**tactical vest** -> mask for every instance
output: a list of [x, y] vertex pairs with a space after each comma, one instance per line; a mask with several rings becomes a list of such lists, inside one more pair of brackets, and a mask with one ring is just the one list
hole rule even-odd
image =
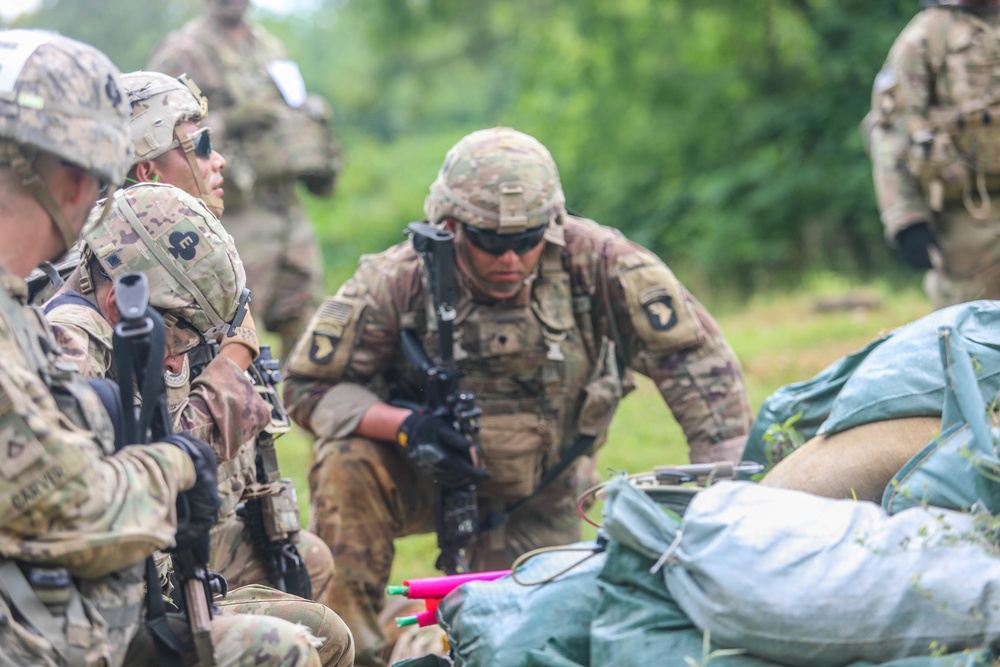
[[[479, 440], [491, 479], [478, 486], [482, 496], [510, 502], [530, 495], [543, 475], [574, 442], [580, 433], [602, 437], [624, 391], [610, 341], [596, 342], [591, 322], [590, 295], [577, 294], [562, 260], [562, 246], [547, 243], [528, 304], [508, 308], [467, 302], [460, 304], [455, 323], [455, 360], [465, 374], [459, 382], [463, 390], [473, 391], [483, 412]], [[438, 347], [430, 297], [425, 294], [424, 305], [428, 312], [402, 315], [401, 328], [419, 328], [418, 322], [429, 322], [422, 337], [426, 350]]]
[[[1000, 40], [1000, 32], [988, 21], [969, 13], [962, 13], [962, 20], [951, 20], [956, 11], [937, 8], [938, 12], [948, 12], [948, 19], [930, 23], [926, 38], [927, 59], [933, 78], [934, 90], [928, 91], [931, 101], [927, 118], [911, 117], [907, 129], [912, 140], [906, 167], [920, 183], [932, 210], [941, 211], [946, 202], [962, 201], [969, 213], [980, 220], [989, 217], [991, 209], [990, 192], [1000, 191]], [[934, 102], [939, 95], [947, 95], [952, 102], [948, 107]]]

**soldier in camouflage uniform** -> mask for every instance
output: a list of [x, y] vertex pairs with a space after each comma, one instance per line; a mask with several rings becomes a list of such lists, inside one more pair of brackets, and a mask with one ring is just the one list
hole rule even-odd
[[[76, 240], [102, 185], [121, 183], [131, 159], [128, 143], [127, 109], [115, 66], [96, 49], [53, 33], [19, 30], [0, 32], [0, 230], [5, 240], [0, 249], [0, 341], [4, 362], [0, 367], [0, 584], [0, 662], [6, 665], [122, 665], [127, 645], [140, 631], [143, 592], [142, 563], [155, 549], [193, 548], [218, 512], [214, 457], [212, 449], [189, 434], [178, 433], [160, 442], [114, 450], [114, 430], [98, 395], [57, 359], [58, 347], [38, 311], [22, 306], [26, 297], [24, 278], [37, 263], [61, 256]], [[233, 615], [212, 624], [215, 645], [234, 647], [217, 653], [218, 664], [319, 664], [308, 633], [283, 620]], [[175, 500], [185, 493], [193, 510], [191, 530], [177, 533]]]
[[[219, 519], [212, 530], [211, 570], [220, 572], [232, 587], [269, 582], [259, 555], [254, 553], [245, 523], [236, 514], [236, 508], [250, 485], [256, 484], [255, 437], [270, 420], [271, 410], [244, 373], [259, 350], [253, 328], [229, 327], [246, 305], [239, 300], [245, 284], [243, 268], [230, 237], [202, 201], [168, 184], [144, 183], [113, 193], [109, 214], [102, 222], [94, 218], [83, 231], [82, 266], [67, 279], [67, 286], [44, 306], [66, 359], [72, 360], [85, 378], [112, 376], [111, 352], [113, 328], [118, 319], [113, 280], [134, 271], [145, 274], [150, 287], [150, 305], [160, 310], [168, 327], [165, 367], [175, 373], [182, 369], [186, 352], [202, 341], [222, 334], [222, 348], [193, 383], [185, 399], [169, 406], [175, 429], [189, 431], [212, 445], [218, 457], [219, 494], [223, 501]], [[257, 586], [253, 594], [266, 602], [246, 601], [246, 592], [237, 588], [228, 608], [242, 613], [261, 613], [264, 605], [280, 613], [279, 617], [305, 625], [325, 641], [320, 650], [325, 664], [349, 664], [353, 661], [352, 638], [341, 620], [326, 606]], [[313, 585], [326, 604], [334, 567], [329, 548], [314, 535], [300, 530], [293, 540], [308, 565]]]
[[[581, 436], [594, 436], [600, 445], [621, 396], [633, 387], [628, 368], [652, 377], [687, 436], [692, 461], [739, 460], [751, 417], [740, 365], [712, 317], [654, 254], [628, 241], [619, 232], [567, 213], [557, 169], [548, 151], [534, 139], [507, 127], [471, 133], [451, 149], [424, 205], [428, 222], [455, 231], [456, 277], [455, 360], [462, 371], [461, 388], [475, 392], [482, 412], [479, 440], [491, 478], [477, 487], [481, 515], [531, 495], [545, 471]], [[338, 565], [336, 608], [354, 632], [359, 664], [381, 664], [382, 634], [376, 621], [393, 558], [395, 537], [433, 531], [433, 492], [430, 477], [407, 454], [429, 444], [443, 452], [464, 442], [451, 425], [437, 417], [388, 404], [398, 399], [421, 403], [421, 382], [400, 351], [400, 333], [412, 329], [429, 351], [436, 348], [433, 316], [417, 251], [407, 242], [361, 259], [356, 275], [318, 309], [288, 361], [285, 397], [294, 420], [318, 436], [310, 478], [313, 529], [332, 546]], [[507, 567], [521, 553], [539, 547], [578, 540], [574, 471], [572, 467], [476, 544], [472, 566], [480, 570]]]
[[246, 18], [248, 0], [206, 0], [205, 12], [166, 38], [149, 61], [149, 69], [175, 75], [186, 73], [198, 83], [211, 104], [213, 115], [208, 119], [229, 162], [226, 193], [226, 227], [232, 233], [246, 265], [256, 313], [267, 329], [281, 335], [283, 356], [287, 354], [317, 302], [322, 285], [322, 258], [311, 226], [294, 189], [300, 179], [314, 194], [331, 195], [340, 163], [339, 151], [328, 128], [331, 114], [323, 99], [305, 95], [300, 73], [277, 39]]
[[[211, 129], [200, 125], [207, 112], [207, 101], [195, 84], [186, 77], [176, 78], [154, 72], [132, 72], [120, 77], [131, 108], [130, 131], [134, 160], [126, 178], [127, 183], [160, 182], [174, 185], [203, 200], [217, 218], [223, 213], [223, 171], [227, 162], [212, 146]], [[33, 304], [45, 303], [61, 287], [65, 278], [80, 264], [79, 247], [74, 247], [57, 265], [39, 267], [28, 276], [29, 292]]]
[[954, 0], [923, 8], [898, 37], [874, 83], [871, 111], [862, 125], [869, 142], [877, 200], [887, 239], [897, 247], [902, 258], [916, 268], [927, 269], [923, 286], [937, 308], [979, 298], [1000, 299], [1000, 123], [1000, 0]]
[[[195, 84], [185, 77], [176, 78], [156, 72], [132, 72], [120, 77], [132, 109], [130, 132], [135, 158], [127, 180], [142, 183], [160, 182], [174, 185], [203, 201], [213, 214], [220, 215], [223, 209], [221, 171], [227, 163], [213, 147], [210, 130], [199, 126], [207, 111], [207, 101]], [[252, 422], [239, 424], [232, 418], [230, 403], [241, 415], [247, 412], [244, 397], [248, 383], [244, 377], [232, 378], [221, 360], [209, 365], [214, 370], [199, 383], [200, 394], [186, 410], [201, 411], [193, 418], [201, 424], [199, 434], [215, 446], [221, 462], [219, 474], [228, 506], [215, 533], [217, 546], [213, 564], [233, 586], [269, 583], [261, 562], [246, 535], [243, 523], [231, 512], [253, 472], [254, 456], [253, 440], [241, 444], [226, 441], [252, 431]], [[76, 357], [86, 377], [104, 377], [110, 367], [111, 328], [104, 319], [87, 304], [98, 305], [93, 289], [95, 265], [89, 271], [73, 269], [62, 292], [83, 294], [87, 298], [72, 300], [54, 311], [51, 316], [76, 329], [81, 335], [62, 343], [65, 350]], [[301, 531], [297, 542], [311, 576], [313, 598], [329, 606], [329, 585], [333, 575], [333, 559], [328, 547], [314, 535]], [[248, 312], [235, 337], [223, 337], [221, 354], [245, 371], [259, 350], [253, 321]], [[181, 370], [177, 373], [167, 372], [168, 399], [173, 413], [179, 415], [189, 402], [190, 376], [187, 355], [179, 355]], [[153, 289], [167, 289], [176, 281], [165, 271], [149, 275]], [[259, 421], [266, 408], [258, 399], [254, 403]], [[225, 298], [235, 298], [240, 289], [224, 291]], [[215, 369], [221, 369], [222, 378], [214, 377]], [[211, 288], [221, 289], [213, 277]], [[217, 425], [212, 421], [216, 416], [223, 420]], [[232, 391], [219, 391], [219, 387], [230, 387]], [[79, 266], [79, 250], [74, 265]]]

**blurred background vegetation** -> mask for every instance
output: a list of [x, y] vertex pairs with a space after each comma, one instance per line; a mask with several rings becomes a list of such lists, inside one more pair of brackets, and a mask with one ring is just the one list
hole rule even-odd
[[[506, 123], [534, 135], [549, 147], [559, 165], [571, 208], [614, 227], [659, 253], [704, 301], [740, 301], [750, 293], [787, 288], [817, 270], [916, 283], [917, 276], [901, 267], [883, 241], [872, 190], [869, 167], [857, 126], [868, 106], [871, 84], [894, 38], [917, 8], [916, 0], [571, 0], [291, 0], [294, 11], [280, 14], [256, 8], [253, 15], [283, 39], [302, 70], [309, 89], [328, 98], [336, 112], [335, 129], [345, 148], [345, 169], [333, 200], [308, 200], [324, 248], [331, 290], [350, 274], [358, 256], [400, 240], [403, 225], [422, 216], [422, 200], [448, 148], [470, 130]], [[14, 20], [15, 26], [51, 28], [101, 47], [125, 71], [140, 69], [161, 37], [201, 9], [202, 0], [149, 3], [130, 0], [43, 0], [39, 8]]]

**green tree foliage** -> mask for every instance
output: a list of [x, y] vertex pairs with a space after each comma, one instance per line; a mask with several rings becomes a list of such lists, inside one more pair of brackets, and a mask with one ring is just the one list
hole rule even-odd
[[868, 106], [870, 85], [893, 39], [916, 8], [911, 0], [873, 3], [862, 0], [706, 0], [696, 3], [656, 0], [589, 1], [527, 0], [460, 2], [445, 0], [369, 0], [346, 3], [341, 16], [365, 30], [377, 61], [365, 129], [386, 139], [446, 125], [458, 128], [506, 123], [537, 135], [551, 148], [561, 168], [571, 207], [604, 223], [619, 227], [704, 285], [773, 286], [817, 267], [872, 274], [886, 265], [887, 253], [878, 223], [867, 160], [857, 127]]
[[201, 0], [179, 0], [163, 3], [128, 0], [42, 0], [40, 8], [32, 14], [20, 17], [15, 23], [15, 27], [43, 28], [56, 31], [96, 46], [109, 55], [122, 71], [141, 70], [153, 48], [165, 34], [165, 30], [177, 26], [197, 11], [201, 5]]
[[[696, 3], [671, 0], [316, 0], [309, 11], [273, 16], [257, 13], [289, 46], [311, 89], [327, 96], [337, 112], [336, 127], [346, 146], [346, 166], [339, 193], [331, 202], [309, 202], [336, 276], [349, 272], [358, 254], [373, 251], [399, 239], [404, 223], [420, 216], [424, 195], [447, 148], [467, 131], [505, 123], [534, 135], [550, 147], [560, 167], [570, 206], [584, 215], [617, 227], [667, 260], [700, 293], [718, 287], [737, 292], [784, 285], [817, 268], [875, 276], [896, 265], [884, 243], [858, 124], [868, 108], [871, 83], [896, 35], [918, 8], [915, 0], [702, 0]], [[100, 13], [86, 0], [51, 0], [29, 23], [55, 28], [104, 47], [124, 69], [138, 68], [163, 34], [199, 8], [198, 0], [163, 5], [102, 0]]]

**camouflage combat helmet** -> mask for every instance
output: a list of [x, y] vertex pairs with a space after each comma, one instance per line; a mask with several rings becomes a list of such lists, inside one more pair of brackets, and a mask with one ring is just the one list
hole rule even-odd
[[52, 32], [33, 30], [0, 30], [0, 164], [10, 165], [21, 175], [22, 181], [53, 219], [68, 249], [75, 239], [75, 234], [48, 191], [35, 177], [33, 163], [38, 151], [49, 153], [88, 171], [107, 184], [116, 185], [122, 182], [131, 164], [131, 153], [127, 123], [128, 107], [118, 78], [120, 73], [105, 55], [93, 47]]
[[445, 217], [452, 217], [467, 225], [501, 234], [517, 234], [561, 220], [565, 212], [565, 201], [557, 168], [549, 151], [534, 138], [510, 128], [499, 127], [477, 131], [461, 139], [447, 154], [437, 178], [432, 185], [424, 207], [427, 220], [433, 224], [440, 223]]
[[154, 159], [180, 145], [180, 138], [176, 136], [175, 127], [183, 121], [199, 122], [204, 119], [208, 108], [207, 100], [198, 87], [185, 75], [176, 78], [157, 72], [138, 71], [121, 75], [120, 79], [131, 107], [130, 134], [135, 155], [133, 164]]
[[208, 101], [196, 84], [184, 74], [177, 78], [156, 72], [138, 71], [122, 75], [121, 80], [131, 106], [130, 133], [135, 156], [133, 166], [145, 161], [153, 160], [175, 148], [181, 147], [201, 198], [213, 210], [221, 213], [224, 208], [223, 198], [212, 195], [197, 163], [195, 146], [190, 136], [177, 130], [177, 126], [184, 121], [201, 122], [208, 111]]
[[85, 260], [92, 253], [112, 280], [131, 272], [145, 273], [149, 284], [151, 305], [164, 312], [168, 327], [181, 318], [207, 337], [213, 337], [241, 324], [249, 298], [243, 266], [231, 237], [202, 201], [171, 185], [155, 183], [141, 183], [113, 193], [106, 219], [87, 224], [83, 232]]

